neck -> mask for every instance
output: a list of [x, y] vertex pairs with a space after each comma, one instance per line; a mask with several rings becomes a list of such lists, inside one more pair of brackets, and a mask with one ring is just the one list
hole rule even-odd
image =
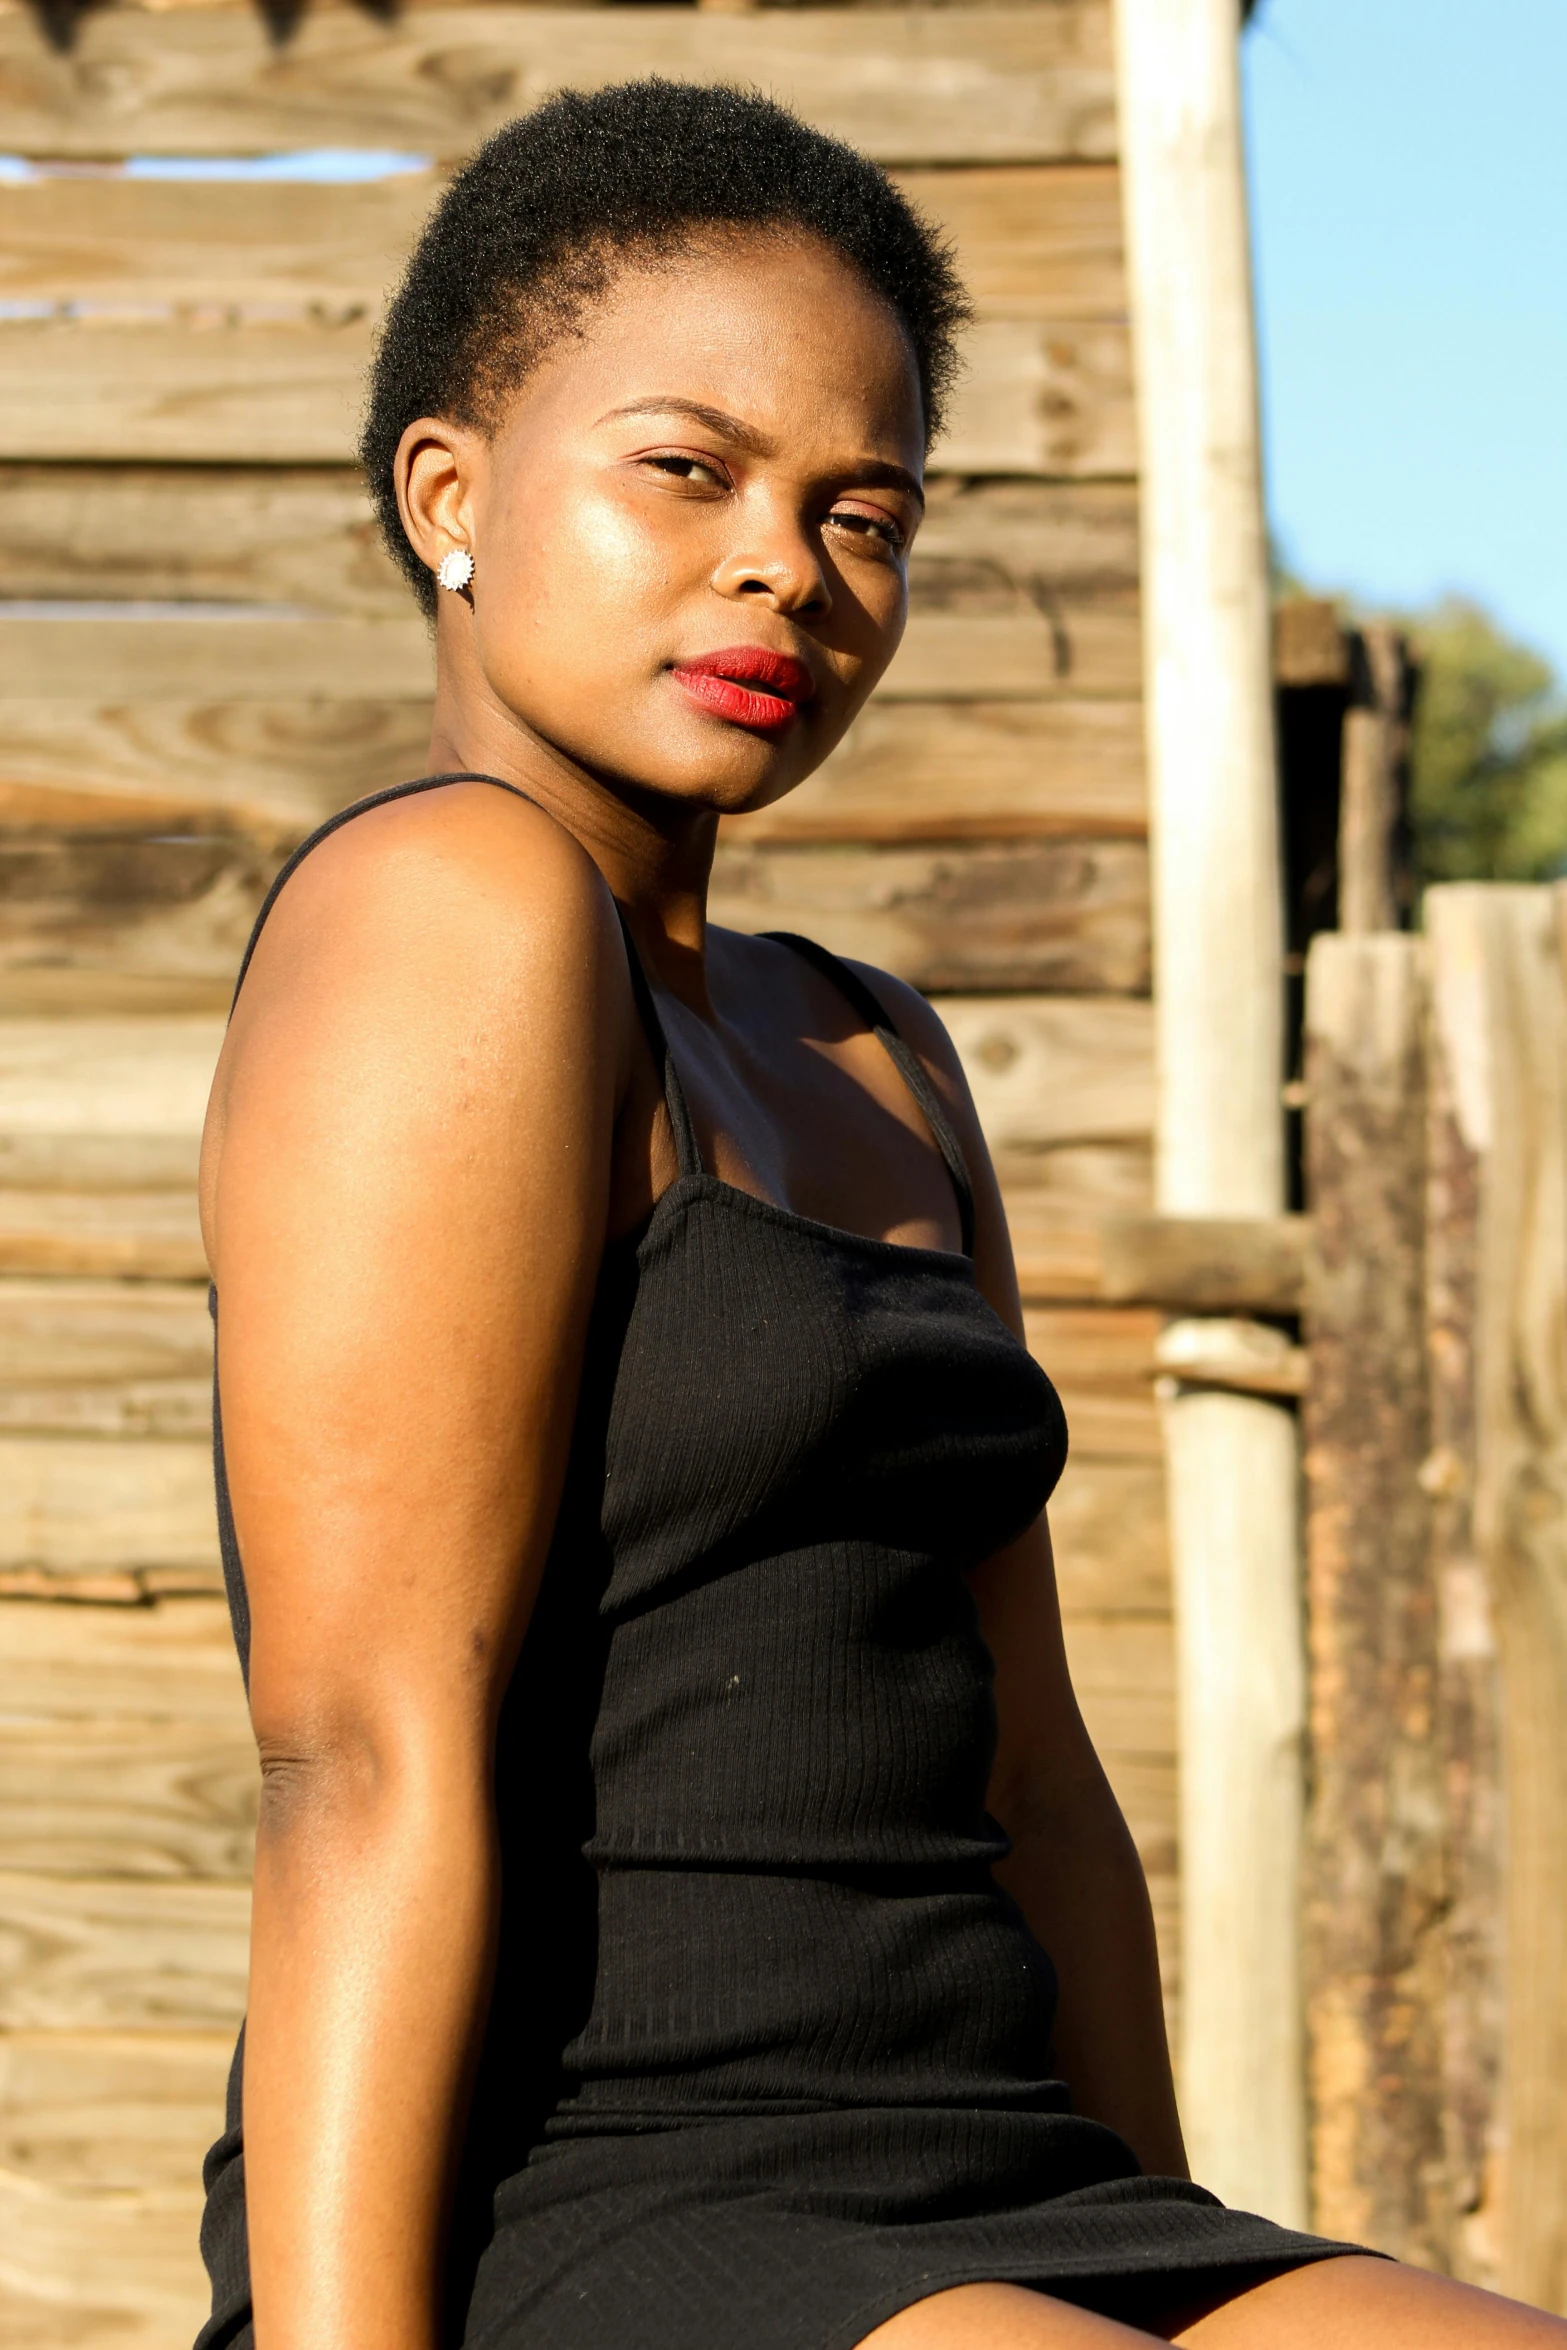
[[706, 971], [707, 894], [717, 837], [717, 814], [590, 772], [534, 732], [487, 693], [467, 693], [441, 663], [428, 772], [484, 774], [515, 785], [561, 823], [593, 858], [624, 915], [650, 979], [706, 1018], [713, 1016]]

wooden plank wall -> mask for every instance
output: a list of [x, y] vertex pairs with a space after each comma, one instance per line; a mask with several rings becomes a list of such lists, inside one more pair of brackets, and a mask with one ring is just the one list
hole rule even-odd
[[[1085, 1704], [1149, 1865], [1169, 1967], [1175, 1886], [1172, 1659], [1150, 1312], [1095, 1304], [1093, 1217], [1148, 1207], [1152, 1076], [1131, 398], [1107, 17], [1102, 0], [884, 10], [411, 6], [392, 24], [325, 6], [279, 51], [247, 10], [198, 5], [89, 14], [70, 55], [46, 49], [25, 9], [0, 7], [0, 150], [88, 167], [0, 185], [0, 1802], [0, 2326], [8, 2343], [173, 2350], [198, 2319], [197, 2176], [244, 1991], [247, 1844], [256, 1777], [218, 1587], [206, 1446], [209, 1343], [192, 1185], [203, 1100], [243, 934], [279, 856], [321, 815], [423, 765], [431, 665], [423, 627], [375, 540], [351, 458], [362, 371], [388, 281], [451, 161], [548, 89], [654, 70], [761, 84], [876, 154], [955, 237], [980, 313], [915, 562], [910, 640], [883, 689], [827, 769], [780, 808], [725, 828], [715, 911], [738, 926], [795, 926], [901, 972], [942, 1000], [1002, 1167], [1028, 1287], [1031, 1341], [1066, 1393], [1075, 1445], [1054, 1514], [1070, 1642]], [[132, 153], [229, 156], [336, 146], [403, 151], [415, 167], [363, 185], [180, 183], [113, 176], [104, 161]]]

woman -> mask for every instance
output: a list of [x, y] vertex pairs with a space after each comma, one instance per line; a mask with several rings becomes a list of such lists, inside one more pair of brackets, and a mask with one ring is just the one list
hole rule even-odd
[[1214, 2344], [1545, 2342], [1567, 2327], [1221, 2208], [1184, 2176], [1145, 1887], [1066, 1678], [1042, 1507], [1066, 1452], [1059, 1404], [1026, 1353], [997, 1187], [951, 1043], [916, 993], [792, 943], [707, 931], [703, 900], [719, 815], [773, 803], [830, 753], [897, 649], [927, 450], [964, 307], [945, 252], [874, 168], [757, 98], [650, 83], [550, 105], [493, 139], [441, 203], [388, 319], [364, 448], [391, 544], [437, 624], [433, 774], [336, 818], [289, 867], [257, 927], [212, 1099], [202, 1201], [220, 1311], [220, 1509], [262, 1770], [249, 2015], [229, 2132], [208, 2163], [209, 2349], [254, 2338], [263, 2350], [727, 2350]]

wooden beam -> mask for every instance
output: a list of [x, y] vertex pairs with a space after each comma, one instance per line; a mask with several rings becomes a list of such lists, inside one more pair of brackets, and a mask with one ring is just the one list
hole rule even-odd
[[243, 2017], [248, 1963], [249, 1889], [241, 1885], [109, 1879], [75, 1880], [22, 1872], [0, 1872], [0, 1906], [10, 1962], [0, 1980], [0, 2029], [153, 2031], [234, 2029]]
[[[1233, 0], [1119, 0], [1115, 30], [1138, 399], [1153, 889], [1158, 956], [1157, 1201], [1166, 1214], [1271, 1217], [1283, 1210], [1282, 943], [1268, 585], [1240, 116], [1238, 29]], [[1194, 2172], [1224, 2198], [1294, 2226], [1308, 2219], [1298, 1920], [1302, 1686], [1295, 1424], [1286, 1406], [1238, 1394], [1180, 1392], [1165, 1406], [1180, 1666], [1183, 1893], [1182, 2105]]]
[[928, 990], [1016, 989], [1085, 995], [1146, 993], [1150, 971], [1145, 850], [1132, 843], [1039, 843], [947, 847], [795, 846], [724, 838], [719, 844], [708, 907], [712, 920], [740, 930], [793, 929], [842, 952], [866, 960]]
[[[14, 316], [0, 322], [0, 458], [15, 460], [347, 464], [355, 455], [374, 326], [349, 304], [334, 319], [329, 315], [279, 323], [208, 316], [200, 308], [148, 323], [125, 317]], [[962, 338], [967, 367], [955, 394], [948, 429], [932, 453], [932, 468], [949, 472], [1072, 477], [1127, 476], [1135, 470], [1129, 349], [1124, 326], [1115, 321], [1045, 324], [1026, 318], [982, 318]]]
[[[196, 690], [212, 700], [337, 699], [429, 702], [435, 685], [430, 631], [421, 616], [366, 620], [215, 607], [197, 617], [113, 615], [94, 608], [80, 615], [0, 618], [0, 696], [21, 693], [91, 703], [127, 698], [185, 700]], [[1136, 607], [1095, 602], [1079, 608], [976, 615], [915, 613], [878, 695], [882, 701], [945, 701], [961, 696], [1023, 700], [1100, 695], [1124, 701], [1137, 691], [1140, 650]]]
[[1251, 1218], [1191, 1217], [1107, 1218], [1100, 1227], [1101, 1292], [1107, 1299], [1155, 1302], [1186, 1312], [1297, 1314], [1302, 1305], [1308, 1225], [1301, 1215]]
[[503, 123], [562, 86], [588, 89], [646, 74], [762, 87], [889, 164], [1019, 163], [1108, 158], [1115, 150], [1115, 101], [1103, 0], [1054, 0], [1036, 8], [788, 9], [736, 15], [679, 8], [411, 7], [388, 23], [348, 9], [311, 11], [281, 52], [251, 9], [113, 10], [85, 18], [68, 57], [49, 51], [24, 13], [0, 17], [0, 147], [15, 153], [88, 157], [135, 153], [240, 154], [336, 146], [395, 149], [455, 160]]
[[[360, 184], [308, 182], [204, 183], [198, 201], [183, 182], [47, 176], [0, 185], [0, 293], [7, 302], [70, 306], [86, 323], [194, 307], [210, 328], [252, 319], [301, 325], [331, 315], [374, 322], [445, 181], [445, 174], [426, 168]], [[1119, 177], [1112, 163], [899, 172], [894, 181], [950, 236], [969, 296], [983, 315], [1062, 322], [1125, 321]]]
[[[1443, 1651], [1458, 1667], [1454, 1728], [1467, 1740], [1455, 1753], [1458, 2025], [1466, 2150], [1481, 2157], [1481, 2206], [1497, 2256], [1497, 2282], [1514, 2297], [1567, 2315], [1567, 2217], [1558, 2188], [1567, 2162], [1567, 1472], [1567, 1244], [1567, 995], [1551, 889], [1460, 884], [1427, 893], [1426, 918], [1443, 1092], [1475, 1176], [1470, 1327], [1459, 1335], [1473, 1402], [1474, 1456], [1440, 1461], [1432, 1478], [1461, 1494], [1472, 1479], [1475, 1555], [1466, 1561], [1443, 1555]], [[1472, 1840], [1486, 1808], [1483, 1701], [1492, 1645], [1500, 1655], [1500, 1773], [1504, 1893], [1499, 1976], [1504, 2017], [1500, 2097], [1486, 2113], [1486, 1939], [1471, 1941], [1487, 1862]], [[1485, 2229], [1470, 2223], [1459, 2229], [1465, 2263], [1484, 2257]], [[1443, 1302], [1450, 1317], [1464, 1292], [1450, 1281]]]
[[[0, 592], [6, 599], [185, 599], [292, 605], [343, 617], [407, 619], [413, 609], [408, 587], [384, 550], [356, 467], [131, 465], [0, 465]], [[911, 604], [922, 616], [1003, 616], [1135, 599], [1138, 581], [1137, 498], [1132, 483], [993, 479], [934, 476], [910, 567]]]
[[222, 1589], [208, 1442], [158, 1439], [126, 1442], [0, 1434], [0, 1588], [21, 1592], [138, 1597], [147, 1591], [209, 1593]]
[[1420, 943], [1410, 938], [1321, 935], [1312, 945], [1307, 971], [1307, 1183], [1312, 1206], [1307, 1325], [1313, 1374], [1304, 1412], [1311, 1753], [1305, 1903], [1314, 2224], [1426, 2268], [1446, 2269], [1451, 2252], [1443, 2116], [1446, 1863], [1437, 1709], [1439, 1631], [1422, 1472], [1430, 1452], [1425, 1303], [1425, 994]]

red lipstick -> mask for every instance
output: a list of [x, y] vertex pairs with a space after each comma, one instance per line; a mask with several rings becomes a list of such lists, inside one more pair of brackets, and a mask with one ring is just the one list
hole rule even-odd
[[804, 662], [760, 646], [737, 646], [701, 655], [672, 665], [673, 678], [709, 713], [758, 732], [777, 732], [786, 727], [815, 690], [813, 677]]

